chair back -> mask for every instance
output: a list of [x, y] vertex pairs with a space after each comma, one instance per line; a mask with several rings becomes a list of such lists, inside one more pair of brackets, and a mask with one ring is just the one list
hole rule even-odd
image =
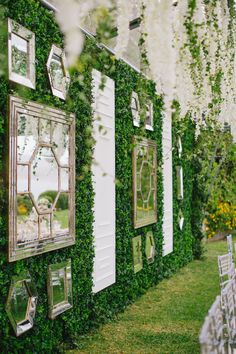
[[221, 297], [218, 295], [215, 301], [209, 311], [208, 315], [205, 319], [199, 338], [201, 349], [201, 354], [224, 354], [228, 353], [227, 345], [227, 341], [225, 339], [225, 330], [224, 319], [221, 304]]
[[233, 256], [233, 246], [232, 235], [231, 234], [227, 236], [227, 243], [228, 249], [228, 253], [231, 253]]
[[235, 278], [235, 270], [233, 261], [232, 257], [232, 253], [228, 253], [224, 255], [218, 256], [218, 266], [220, 281], [221, 291], [225, 287], [230, 280]]

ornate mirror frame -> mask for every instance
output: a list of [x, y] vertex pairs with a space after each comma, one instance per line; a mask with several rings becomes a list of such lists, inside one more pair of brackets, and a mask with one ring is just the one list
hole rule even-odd
[[[8, 18], [8, 64], [9, 80], [15, 82], [33, 89], [35, 89], [35, 34], [29, 30], [12, 20], [12, 19]], [[27, 75], [25, 76], [18, 73], [14, 71], [13, 66], [13, 57], [14, 53], [13, 48], [13, 38], [18, 38], [22, 45], [25, 41], [27, 53], [25, 53], [26, 57], [26, 67]], [[17, 48], [19, 56], [19, 49]], [[15, 55], [17, 54], [15, 51]]]
[[[150, 140], [138, 137], [133, 137], [133, 144], [134, 145], [133, 152], [133, 220], [135, 229], [157, 222], [157, 182], [156, 178], [157, 170], [157, 146], [155, 141]], [[147, 169], [150, 171], [149, 182], [150, 189], [146, 199], [143, 195], [142, 190], [143, 173], [143, 169], [147, 171]], [[147, 161], [144, 157], [139, 170], [137, 170], [137, 161], [139, 154], [142, 151], [149, 153], [152, 152], [153, 156], [153, 161]], [[140, 207], [137, 205], [140, 195], [142, 200], [142, 205], [141, 209], [149, 212], [141, 218], [138, 214], [141, 214]], [[150, 208], [152, 208], [152, 213], [150, 212]], [[152, 200], [152, 203], [149, 201]]]
[[[75, 116], [64, 112], [16, 97], [10, 96], [9, 105], [9, 204], [9, 258], [10, 262], [69, 246], [75, 243], [75, 139]], [[53, 195], [50, 202], [49, 191]], [[23, 134], [21, 125], [23, 122]]]
[[[65, 100], [68, 92], [70, 81], [70, 76], [68, 71], [66, 67], [66, 59], [64, 51], [60, 48], [53, 44], [47, 61], [47, 69], [51, 87], [52, 92], [54, 96], [58, 97], [63, 100]], [[61, 86], [62, 84], [61, 90], [56, 87], [55, 86], [53, 78], [52, 69], [51, 67], [53, 59], [54, 56], [60, 59], [61, 61], [61, 68], [63, 72], [63, 76]]]
[[[16, 336], [19, 336], [29, 330], [33, 327], [36, 310], [37, 301], [38, 297], [35, 285], [32, 281], [30, 276], [28, 272], [25, 272], [17, 276], [13, 277], [10, 287], [6, 305], [6, 310], [7, 314], [15, 332]], [[18, 307], [22, 311], [24, 311], [24, 318], [22, 319], [18, 318], [18, 320], [14, 314], [12, 306], [12, 299], [14, 302], [14, 309]], [[28, 297], [27, 304], [25, 302], [25, 306], [19, 305], [20, 295], [22, 298], [22, 302], [26, 300], [25, 297], [26, 295]]]
[[[49, 311], [49, 318], [52, 319], [71, 308], [72, 308], [73, 304], [72, 295], [72, 280], [71, 263], [71, 259], [61, 263], [50, 265], [48, 271], [48, 289]], [[55, 301], [54, 296], [58, 298], [58, 301]], [[58, 289], [61, 287], [63, 289]]]

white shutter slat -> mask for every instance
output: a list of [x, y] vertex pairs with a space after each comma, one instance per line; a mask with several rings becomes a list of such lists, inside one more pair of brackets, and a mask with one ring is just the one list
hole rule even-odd
[[94, 194], [95, 192], [94, 203], [94, 247], [95, 253], [93, 275], [93, 292], [96, 293], [115, 283], [115, 94], [114, 81], [107, 77], [105, 81], [105, 86], [103, 90], [99, 89], [101, 83], [102, 77], [101, 73], [97, 70], [93, 70], [93, 109], [94, 113], [93, 132], [93, 136], [96, 141], [93, 156], [94, 162], [92, 166]]

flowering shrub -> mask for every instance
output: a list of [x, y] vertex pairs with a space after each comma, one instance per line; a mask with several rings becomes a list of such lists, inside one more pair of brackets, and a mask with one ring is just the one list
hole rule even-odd
[[218, 231], [231, 231], [235, 229], [236, 227], [236, 205], [231, 205], [230, 203], [226, 202], [219, 202], [217, 205], [216, 209], [213, 213], [209, 213], [206, 220], [206, 233], [208, 238], [210, 238], [215, 235]]

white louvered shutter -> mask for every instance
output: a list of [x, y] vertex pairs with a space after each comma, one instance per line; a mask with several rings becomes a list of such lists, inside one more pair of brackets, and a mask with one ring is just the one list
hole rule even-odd
[[172, 168], [172, 127], [171, 114], [166, 115], [164, 116], [163, 127], [163, 140], [162, 138], [163, 146], [163, 166], [164, 188], [164, 206], [163, 227], [164, 242], [163, 247], [163, 256], [173, 252], [173, 191]]
[[96, 142], [94, 149], [92, 169], [93, 177], [93, 184], [95, 196], [94, 205], [94, 246], [95, 254], [93, 276], [93, 292], [96, 293], [116, 282], [115, 281], [115, 190], [115, 92], [114, 81], [107, 77], [104, 83], [104, 88], [100, 89], [101, 81], [103, 84], [101, 72], [93, 69], [93, 97], [94, 101], [93, 106], [94, 115], [93, 130], [93, 136]]

